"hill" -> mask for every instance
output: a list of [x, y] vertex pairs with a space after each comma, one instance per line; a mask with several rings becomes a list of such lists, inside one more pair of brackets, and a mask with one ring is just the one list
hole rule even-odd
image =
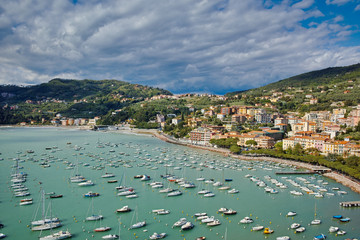
[[40, 122], [43, 118], [49, 120], [54, 117], [56, 113], [60, 113], [64, 116], [90, 118], [96, 116], [102, 116], [114, 110], [122, 108], [156, 95], [172, 95], [172, 93], [166, 90], [114, 80], [76, 80], [54, 79], [46, 83], [25, 87], [16, 86], [12, 85], [0, 86], [0, 123], [17, 123], [31, 119]]
[[144, 86], [136, 84], [131, 84], [123, 81], [113, 80], [70, 80], [60, 79], [56, 78], [48, 82], [37, 85], [25, 87], [13, 86], [0, 86], [0, 102], [7, 101], [14, 102], [28, 100], [40, 100], [48, 98], [65, 100], [66, 101], [72, 101], [76, 99], [82, 99], [87, 98], [91, 99], [95, 97], [102, 97], [113, 94], [128, 98], [144, 98], [162, 94], [168, 95], [172, 95], [172, 93], [166, 90]]
[[[360, 100], [360, 64], [350, 65], [352, 66], [338, 67], [334, 67], [306, 73], [295, 76], [272, 83], [262, 87], [241, 92], [237, 92], [227, 93], [225, 96], [231, 97], [238, 96], [244, 97], [250, 99], [260, 98], [263, 100], [267, 99], [276, 104], [280, 110], [286, 111], [291, 110], [309, 111], [314, 110], [328, 110], [332, 105], [336, 107], [336, 102], [339, 102], [340, 106], [345, 106], [356, 105]], [[310, 104], [310, 99], [315, 99], [315, 104]], [[254, 103], [251, 99], [249, 104]]]

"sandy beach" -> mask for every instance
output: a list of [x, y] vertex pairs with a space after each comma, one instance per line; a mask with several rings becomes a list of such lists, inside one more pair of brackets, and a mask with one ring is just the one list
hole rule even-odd
[[[307, 169], [312, 171], [318, 168], [320, 166], [315, 166], [307, 163], [294, 161], [286, 159], [282, 159], [269, 157], [259, 157], [255, 156], [253, 157], [241, 155], [236, 155], [232, 154], [228, 149], [224, 149], [209, 147], [195, 145], [182, 143], [174, 140], [161, 133], [157, 130], [153, 129], [134, 129], [130, 130], [125, 130], [126, 132], [138, 134], [150, 134], [164, 141], [171, 143], [185, 146], [195, 148], [216, 152], [242, 160], [253, 161], [269, 161], [294, 166], [298, 168]], [[360, 193], [360, 182], [353, 179], [345, 175], [332, 171], [322, 174], [329, 178], [333, 179], [341, 184], [350, 188], [355, 192]]]

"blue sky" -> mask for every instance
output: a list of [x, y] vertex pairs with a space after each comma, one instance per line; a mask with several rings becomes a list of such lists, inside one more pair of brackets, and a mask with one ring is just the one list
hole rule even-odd
[[253, 88], [309, 71], [338, 66], [343, 66], [360, 63], [360, 0], [298, 0], [294, 1], [266, 0], [151, 0], [51, 0], [0, 0], [0, 84], [30, 85], [45, 82], [57, 77], [71, 79], [114, 79], [167, 89], [175, 93], [202, 92], [221, 94], [228, 92]]

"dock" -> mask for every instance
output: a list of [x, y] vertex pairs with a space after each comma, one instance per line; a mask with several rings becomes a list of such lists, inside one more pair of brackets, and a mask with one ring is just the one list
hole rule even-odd
[[340, 206], [345, 207], [360, 207], [360, 201], [351, 201], [347, 202], [340, 202]]
[[285, 171], [281, 172], [275, 172], [276, 175], [297, 175], [310, 174], [314, 174], [317, 172], [313, 171]]

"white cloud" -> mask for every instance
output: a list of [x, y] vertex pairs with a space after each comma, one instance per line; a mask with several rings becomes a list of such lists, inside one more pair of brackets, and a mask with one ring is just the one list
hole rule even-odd
[[353, 1], [354, 0], [326, 0], [326, 4], [329, 5], [343, 5]]
[[360, 4], [355, 7], [355, 11], [356, 11], [360, 10]]
[[314, 0], [305, 0], [301, 1], [293, 5], [292, 7], [296, 8], [300, 8], [303, 9], [311, 7], [314, 3]]
[[[357, 63], [359, 58], [359, 49], [355, 47], [339, 47], [338, 43], [352, 34], [352, 28], [346, 25], [340, 15], [329, 20], [321, 20], [324, 14], [314, 6], [314, 0], [304, 0], [292, 5], [287, 1], [277, 4], [267, 0], [266, 7], [257, 1], [250, 0], [232, 1], [195, 1], [191, 0], [173, 1], [117, 0], [95, 1], [80, 1], [74, 6], [71, 1], [55, 0], [51, 1], [33, 0], [13, 0], [2, 2], [0, 13], [0, 83], [27, 84], [45, 82], [54, 77], [104, 79], [117, 79], [166, 88], [175, 92], [197, 91], [221, 92], [258, 86], [300, 73], [325, 67]], [[302, 27], [301, 21], [313, 19], [318, 20], [308, 24], [309, 28]], [[340, 0], [326, 1], [330, 4], [340, 4]]]

